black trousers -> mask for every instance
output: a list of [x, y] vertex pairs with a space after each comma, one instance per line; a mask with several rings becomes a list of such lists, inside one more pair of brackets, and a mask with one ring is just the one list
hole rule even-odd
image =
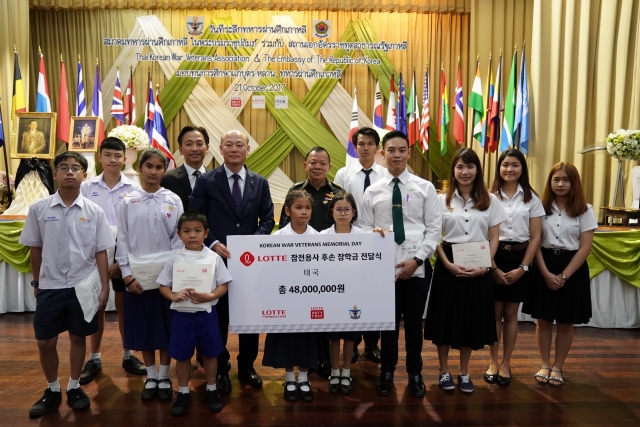
[[[223, 343], [225, 347], [222, 353], [217, 357], [218, 363], [218, 374], [228, 373], [230, 369], [230, 355], [226, 347], [228, 338], [229, 316], [229, 309], [228, 294], [224, 294], [219, 300], [216, 306], [218, 314], [218, 319]], [[237, 358], [239, 372], [245, 370], [252, 368], [258, 354], [259, 338], [259, 334], [239, 334], [239, 353]]]
[[426, 261], [425, 266], [425, 278], [413, 277], [409, 279], [395, 281], [395, 319], [396, 325], [395, 330], [381, 331], [381, 365], [380, 369], [382, 373], [394, 372], [398, 361], [398, 344], [400, 321], [404, 318], [406, 357], [406, 369], [409, 375], [420, 374], [423, 366], [421, 353], [423, 344], [423, 329], [422, 317], [425, 309], [432, 273], [431, 265]]
[[378, 345], [381, 333], [380, 331], [366, 331], [368, 332], [363, 332], [361, 336], [354, 342], [356, 347], [363, 341], [364, 341], [366, 347], [372, 347]]

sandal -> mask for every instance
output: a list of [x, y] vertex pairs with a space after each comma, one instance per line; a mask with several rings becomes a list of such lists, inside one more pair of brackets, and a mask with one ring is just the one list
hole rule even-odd
[[[554, 375], [550, 375], [548, 380], [548, 384], [553, 387], [559, 387], [563, 386], [564, 381], [563, 377], [558, 377]], [[560, 375], [565, 374], [563, 370], [552, 369], [552, 372], [556, 372], [562, 374]], [[551, 382], [555, 380], [555, 383]]]
[[[351, 387], [352, 378], [350, 377], [346, 377], [342, 376], [341, 378], [340, 376], [340, 393], [344, 395], [349, 395], [352, 391], [352, 385]], [[344, 380], [348, 380], [349, 384], [346, 385], [341, 382]]]
[[[337, 394], [340, 390], [340, 377], [338, 376], [329, 376], [328, 391], [332, 394]], [[334, 384], [335, 383], [331, 383], [332, 378], [333, 379], [338, 379], [338, 382]]]
[[[544, 375], [539, 373], [535, 373], [534, 377], [536, 381], [537, 382], [542, 385], [548, 384], [549, 382], [550, 377], [548, 375]], [[552, 368], [549, 366], [540, 366], [539, 369], [542, 370], [544, 369], [551, 371]]]

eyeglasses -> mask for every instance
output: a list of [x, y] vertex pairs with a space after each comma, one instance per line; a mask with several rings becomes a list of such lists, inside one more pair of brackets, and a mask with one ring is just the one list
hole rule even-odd
[[73, 166], [69, 167], [65, 165], [61, 165], [63, 166], [58, 166], [56, 169], [57, 171], [63, 173], [67, 173], [70, 171], [75, 175], [83, 171], [83, 168], [79, 166]]
[[333, 208], [332, 211], [340, 215], [345, 214], [343, 215], [348, 215], [356, 211], [354, 210], [356, 209], [348, 208]]

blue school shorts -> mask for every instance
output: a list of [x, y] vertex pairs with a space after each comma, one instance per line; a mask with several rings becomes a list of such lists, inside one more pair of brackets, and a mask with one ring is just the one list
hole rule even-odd
[[98, 331], [98, 317], [96, 314], [89, 323], [84, 320], [84, 315], [81, 307], [76, 295], [75, 288], [67, 288], [63, 289], [38, 289], [36, 297], [36, 307], [33, 322], [36, 340], [45, 340], [53, 338], [66, 331], [76, 336], [85, 337], [93, 334]]
[[194, 313], [173, 312], [171, 333], [169, 347], [169, 353], [170, 357], [178, 361], [190, 360], [194, 353], [194, 348], [197, 348], [199, 355], [210, 358], [217, 357], [224, 349], [218, 321], [216, 308], [214, 305], [211, 312], [202, 311]]

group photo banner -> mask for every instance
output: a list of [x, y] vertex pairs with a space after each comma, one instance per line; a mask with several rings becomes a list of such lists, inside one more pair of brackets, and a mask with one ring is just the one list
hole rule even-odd
[[228, 236], [228, 248], [231, 254], [227, 267], [233, 279], [229, 286], [230, 333], [303, 332], [390, 330], [395, 328], [394, 240], [391, 233], [384, 238], [377, 233], [360, 234], [306, 235], [250, 236]]

